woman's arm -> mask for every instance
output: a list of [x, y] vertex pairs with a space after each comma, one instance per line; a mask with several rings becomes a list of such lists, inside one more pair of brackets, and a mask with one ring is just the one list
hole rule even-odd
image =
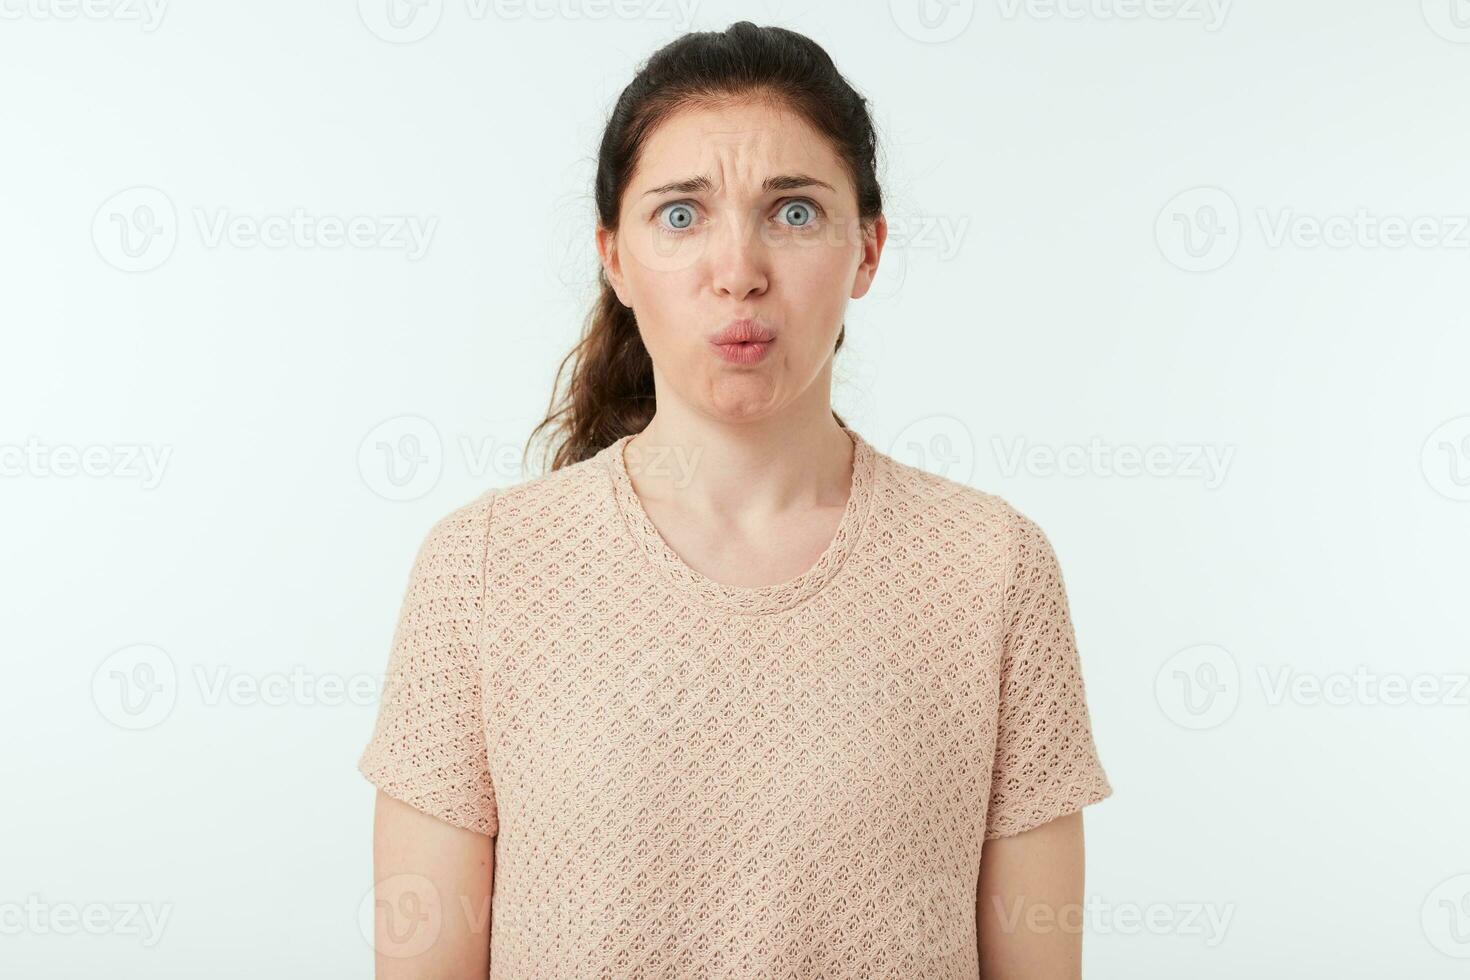
[[375, 807], [373, 853], [374, 857], [376, 980], [484, 980], [488, 974], [494, 851], [494, 837], [457, 827], [378, 791]]
[[1082, 812], [1075, 811], [1018, 834], [986, 840], [983, 848], [977, 895], [977, 931], [982, 980], [1080, 980], [1084, 881], [1084, 840]]

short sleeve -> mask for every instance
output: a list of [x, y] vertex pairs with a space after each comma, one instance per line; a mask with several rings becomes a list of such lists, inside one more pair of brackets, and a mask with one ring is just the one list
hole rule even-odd
[[1048, 538], [1032, 520], [1012, 509], [1012, 542], [1005, 599], [1005, 634], [1000, 678], [997, 737], [985, 836], [986, 840], [1021, 833], [1108, 797], [1113, 792], [1096, 752], [1069, 606], [1058, 561]]
[[481, 665], [478, 642], [484, 601], [485, 564], [491, 494], [442, 518], [423, 541], [413, 564], [392, 641], [375, 729], [358, 762], [358, 770], [386, 794], [459, 827], [492, 836], [498, 832], [496, 797], [488, 767], [481, 689]]

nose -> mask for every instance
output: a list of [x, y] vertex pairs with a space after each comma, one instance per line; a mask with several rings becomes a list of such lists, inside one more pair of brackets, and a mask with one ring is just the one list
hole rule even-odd
[[767, 289], [770, 269], [769, 249], [752, 223], [758, 216], [746, 215], [728, 219], [708, 239], [706, 256], [712, 289], [717, 295], [739, 301], [754, 293], [758, 295]]

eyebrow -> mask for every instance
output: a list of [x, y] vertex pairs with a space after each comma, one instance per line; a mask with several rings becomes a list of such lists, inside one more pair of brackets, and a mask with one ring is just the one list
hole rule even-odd
[[[805, 174], [793, 174], [767, 177], [762, 185], [763, 193], [785, 190], [791, 190], [814, 186], [822, 187], [835, 193], [835, 188], [826, 182]], [[659, 186], [644, 192], [643, 197], [667, 193], [691, 193], [708, 192], [714, 186], [709, 176], [699, 175]]]

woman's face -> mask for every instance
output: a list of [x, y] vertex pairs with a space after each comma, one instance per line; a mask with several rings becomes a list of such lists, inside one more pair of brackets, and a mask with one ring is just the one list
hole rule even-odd
[[[855, 190], [827, 142], [798, 115], [767, 104], [680, 110], [651, 133], [622, 201], [617, 234], [598, 229], [598, 247], [607, 276], [621, 302], [632, 308], [653, 363], [659, 400], [669, 393], [694, 410], [720, 419], [751, 419], [775, 415], [805, 396], [829, 411], [831, 358], [848, 300], [862, 297], [870, 287], [887, 230], [881, 217], [865, 236], [858, 218]], [[722, 330], [745, 318], [775, 338], [766, 344], [717, 345]]]

